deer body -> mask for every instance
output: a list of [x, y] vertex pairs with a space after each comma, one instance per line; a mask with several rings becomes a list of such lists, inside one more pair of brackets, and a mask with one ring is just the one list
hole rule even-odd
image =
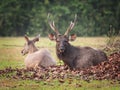
[[31, 68], [42, 67], [46, 67], [54, 65], [56, 65], [56, 62], [52, 57], [48, 49], [43, 48], [39, 50], [34, 44], [35, 42], [38, 38], [36, 38], [33, 40], [28, 40], [28, 38], [26, 37], [24, 38], [27, 38], [27, 43], [25, 45], [23, 50], [22, 51], [23, 56], [24, 54], [28, 53], [28, 54], [25, 59], [24, 61], [26, 68]]
[[76, 18], [75, 16], [74, 22], [71, 22], [70, 25], [64, 35], [61, 35], [58, 31], [55, 26], [54, 21], [52, 22], [49, 21], [49, 24], [51, 28], [52, 28], [55, 33], [56, 34], [49, 34], [49, 39], [53, 41], [54, 39], [56, 42], [56, 53], [59, 59], [62, 60], [63, 60], [64, 63], [68, 65], [71, 69], [76, 68], [85, 68], [96, 65], [104, 61], [108, 60], [106, 54], [102, 51], [94, 49], [90, 47], [77, 47], [70, 45], [69, 41], [74, 41], [76, 39], [76, 35], [74, 34], [73, 34], [70, 36], [68, 36], [68, 33], [71, 31], [75, 24]]
[[63, 53], [59, 53], [59, 51], [56, 52], [59, 59], [63, 60], [63, 62], [69, 66], [71, 68], [86, 68], [92, 66], [94, 66], [102, 62], [103, 61], [107, 60], [107, 58], [104, 52], [100, 51], [101, 50], [96, 50], [90, 47], [75, 47], [71, 45], [69, 45]]

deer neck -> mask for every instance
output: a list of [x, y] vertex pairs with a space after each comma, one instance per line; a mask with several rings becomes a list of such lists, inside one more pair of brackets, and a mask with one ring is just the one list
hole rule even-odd
[[56, 50], [57, 55], [60, 60], [61, 60], [70, 67], [73, 68], [74, 66], [74, 61], [75, 57], [74, 52], [75, 54], [74, 49], [75, 47], [69, 44], [66, 48], [64, 52], [60, 53], [58, 52], [60, 51]]
[[29, 54], [33, 53], [39, 50], [38, 49], [36, 46], [32, 45], [30, 47]]

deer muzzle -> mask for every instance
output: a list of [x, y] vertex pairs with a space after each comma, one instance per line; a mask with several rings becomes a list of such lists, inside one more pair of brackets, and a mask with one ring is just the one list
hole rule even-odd
[[59, 48], [59, 50], [61, 53], [65, 51], [65, 48], [62, 44]]
[[24, 55], [25, 55], [26, 53], [28, 53], [23, 50], [21, 50], [21, 54]]

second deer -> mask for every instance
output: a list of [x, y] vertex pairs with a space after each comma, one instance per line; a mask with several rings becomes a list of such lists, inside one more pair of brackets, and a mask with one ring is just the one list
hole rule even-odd
[[28, 52], [28, 54], [24, 61], [26, 68], [30, 69], [28, 68], [46, 67], [56, 65], [56, 62], [51, 55], [48, 49], [43, 48], [39, 50], [35, 45], [35, 42], [39, 41], [39, 37], [41, 36], [36, 36], [34, 39], [30, 40], [29, 39], [26, 35], [24, 37], [26, 41], [25, 46], [24, 44], [24, 49], [20, 52], [24, 55], [27, 54]]

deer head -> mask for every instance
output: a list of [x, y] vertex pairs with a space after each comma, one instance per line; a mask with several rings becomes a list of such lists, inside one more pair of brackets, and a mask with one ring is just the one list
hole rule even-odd
[[32, 53], [38, 50], [37, 49], [35, 46], [35, 42], [39, 41], [39, 39], [40, 35], [36, 36], [34, 39], [30, 40], [29, 39], [27, 35], [24, 36], [24, 37], [26, 41], [26, 44], [25, 42], [24, 47], [22, 51], [21, 50], [22, 55], [24, 55], [28, 53]]
[[56, 34], [49, 34], [48, 36], [50, 40], [55, 41], [56, 41], [56, 45], [59, 52], [61, 52], [61, 53], [65, 51], [65, 50], [69, 44], [69, 41], [74, 41], [76, 38], [76, 34], [73, 34], [69, 36], [68, 33], [69, 35], [69, 33], [73, 28], [75, 24], [77, 15], [75, 15], [74, 22], [71, 21], [71, 22], [64, 35], [61, 35], [58, 30], [55, 26], [54, 21], [52, 23], [49, 19], [49, 14], [48, 17], [48, 22], [51, 28], [55, 33]]

